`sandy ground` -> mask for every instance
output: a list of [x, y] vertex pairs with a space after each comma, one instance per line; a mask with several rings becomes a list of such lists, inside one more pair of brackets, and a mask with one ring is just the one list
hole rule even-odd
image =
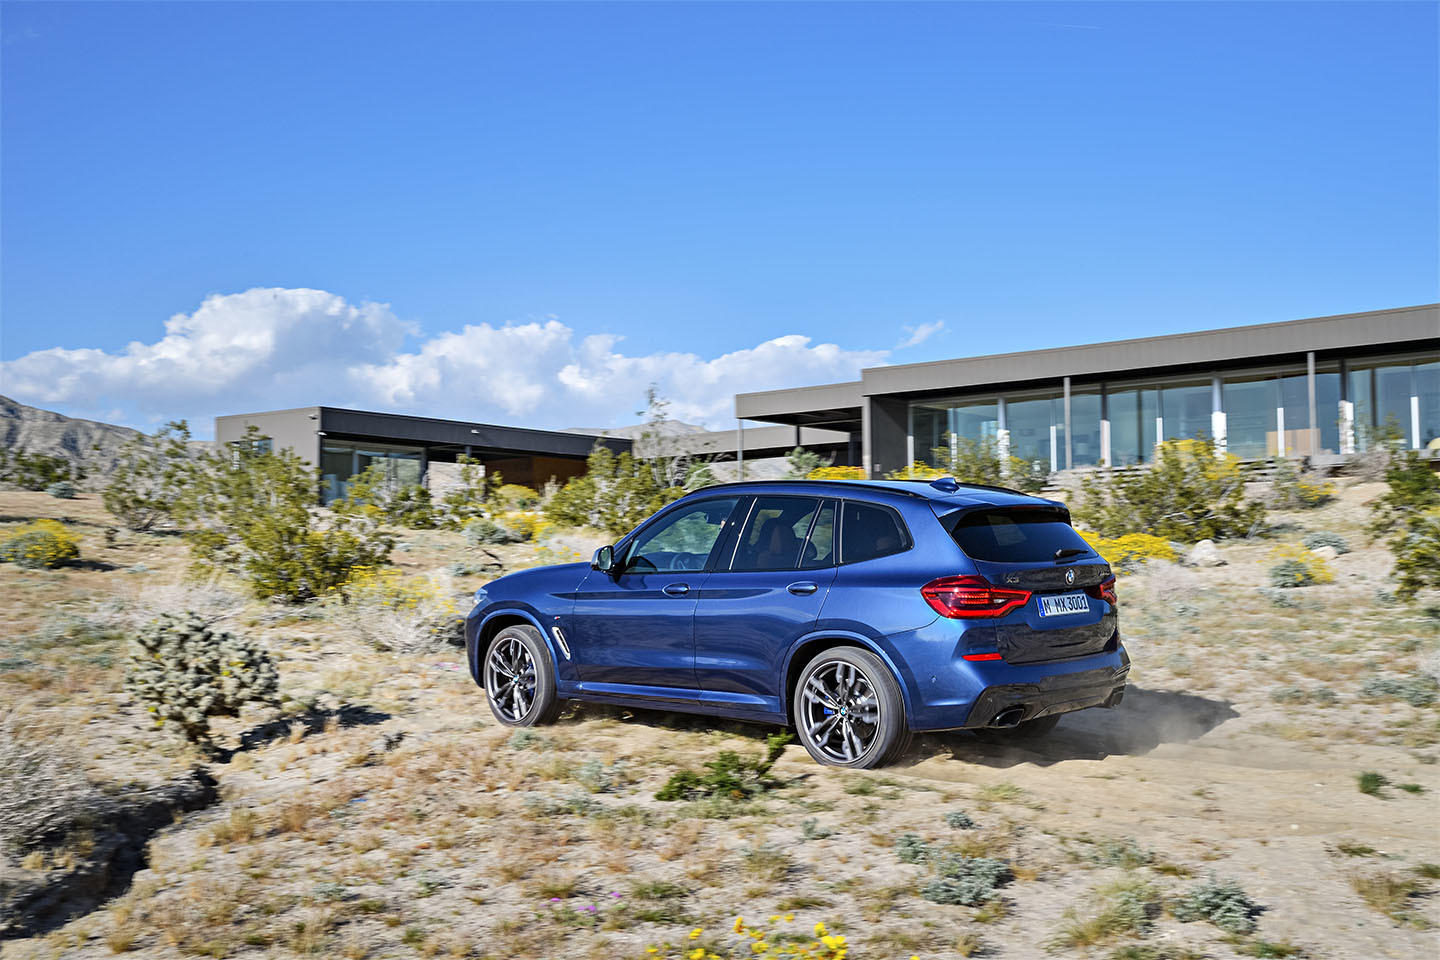
[[[99, 910], [34, 939], [0, 944], [4, 957], [352, 956], [611, 957], [680, 956], [696, 942], [731, 956], [735, 916], [800, 937], [818, 921], [849, 939], [851, 957], [1079, 957], [1152, 958], [1272, 956], [1415, 958], [1440, 955], [1440, 883], [1415, 871], [1440, 862], [1440, 709], [1361, 692], [1370, 677], [1418, 678], [1440, 648], [1440, 617], [1387, 601], [1388, 557], [1361, 529], [1377, 485], [1349, 485], [1331, 507], [1271, 519], [1294, 524], [1265, 541], [1221, 546], [1228, 565], [1204, 570], [1162, 565], [1121, 581], [1122, 624], [1134, 662], [1131, 688], [1119, 708], [1076, 713], [1039, 744], [994, 746], [964, 734], [922, 737], [899, 765], [865, 774], [821, 768], [792, 745], [774, 768], [778, 786], [752, 801], [710, 805], [660, 802], [653, 794], [677, 768], [696, 766], [728, 749], [756, 755], [768, 730], [653, 713], [579, 707], [527, 740], [494, 723], [451, 649], [410, 656], [373, 651], [321, 621], [249, 604], [226, 622], [261, 639], [281, 657], [285, 689], [348, 709], [323, 722], [268, 727], [261, 712], [220, 725], [229, 744], [250, 743], [225, 763], [211, 763], [224, 799], [159, 834], [127, 891]], [[120, 651], [38, 641], [47, 621], [119, 594], [184, 599], [185, 549], [172, 538], [122, 534], [108, 546], [98, 503], [0, 493], [0, 524], [67, 512], [82, 532], [91, 567], [50, 573], [0, 568], [5, 607], [0, 698], [57, 725], [99, 779], [151, 783], [172, 776], [197, 758], [188, 747], [150, 729], [119, 690]], [[908, 832], [951, 851], [1006, 859], [1016, 874], [990, 906], [932, 904], [919, 896], [929, 869], [899, 860], [895, 842]], [[1260, 592], [1273, 546], [1317, 529], [1341, 531], [1357, 549], [1335, 560], [1336, 583], [1289, 592], [1282, 607]], [[1163, 907], [1210, 876], [1236, 880], [1260, 907], [1255, 934], [1236, 938], [1205, 922], [1179, 923]], [[1155, 893], [1149, 924], [1067, 941], [1067, 931], [1097, 914], [1115, 880], [1144, 881]], [[464, 555], [458, 536], [428, 531], [406, 535], [403, 568], [418, 575]], [[1383, 912], [1360, 896], [1363, 879], [1378, 876], [1411, 883]], [[1380, 772], [1390, 784], [1373, 796], [1356, 789], [1361, 771]], [[963, 809], [978, 829], [952, 830], [943, 815]], [[527, 548], [507, 548], [507, 564], [534, 562]]]

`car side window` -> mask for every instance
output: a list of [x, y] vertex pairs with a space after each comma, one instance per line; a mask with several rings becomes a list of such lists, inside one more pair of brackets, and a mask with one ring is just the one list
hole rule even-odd
[[815, 498], [797, 497], [757, 497], [740, 537], [732, 564], [731, 570], [794, 570], [801, 563], [809, 534], [821, 501]]
[[841, 562], [847, 564], [871, 559], [901, 552], [909, 548], [911, 540], [901, 518], [891, 507], [848, 500], [843, 502], [841, 530]]
[[731, 497], [704, 500], [676, 509], [639, 533], [626, 548], [621, 573], [646, 573], [700, 570], [705, 568], [708, 558], [739, 498]]
[[810, 569], [833, 566], [835, 562], [834, 540], [836, 527], [835, 520], [836, 505], [834, 501], [826, 501], [819, 512], [813, 525], [803, 553], [800, 565], [801, 569]]

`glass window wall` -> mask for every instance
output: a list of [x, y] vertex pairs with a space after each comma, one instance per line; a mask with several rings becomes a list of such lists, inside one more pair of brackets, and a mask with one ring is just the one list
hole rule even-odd
[[1064, 468], [1064, 441], [1063, 398], [1058, 396], [1007, 400], [1006, 409], [1011, 455], [1029, 463], [1038, 463], [1051, 469]]
[[[1101, 395], [1098, 390], [1081, 392], [1071, 391], [1071, 436], [1072, 462], [1074, 466], [1091, 466], [1100, 464], [1103, 455], [1101, 447]], [[1061, 465], [1065, 465], [1062, 452]]]
[[415, 485], [421, 483], [423, 451], [419, 448], [394, 447], [378, 448], [373, 445], [358, 446], [349, 444], [327, 443], [321, 449], [321, 485], [323, 502], [328, 503], [347, 496], [350, 480], [374, 464], [379, 464], [384, 470], [386, 480], [397, 486]]

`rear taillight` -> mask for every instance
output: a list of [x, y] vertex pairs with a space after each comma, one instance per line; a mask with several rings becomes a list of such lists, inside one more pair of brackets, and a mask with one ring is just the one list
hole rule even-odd
[[1107, 602], [1113, 606], [1117, 605], [1116, 588], [1116, 578], [1112, 576], [1097, 584], [1086, 588], [1086, 593], [1095, 598]]
[[928, 604], [940, 614], [948, 618], [995, 618], [1003, 616], [1027, 603], [1032, 595], [1030, 591], [995, 586], [983, 577], [970, 575], [945, 577], [934, 580], [922, 587], [922, 593]]

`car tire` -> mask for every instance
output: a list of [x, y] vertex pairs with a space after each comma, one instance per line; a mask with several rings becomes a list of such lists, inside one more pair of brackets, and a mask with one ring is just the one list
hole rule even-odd
[[800, 743], [815, 760], [824, 765], [870, 770], [892, 762], [908, 748], [910, 740], [901, 690], [887, 665], [874, 653], [855, 647], [836, 647], [821, 652], [807, 664], [798, 679], [792, 697], [792, 716]]
[[480, 664], [481, 681], [492, 713], [497, 721], [506, 726], [523, 727], [551, 723], [558, 716], [560, 705], [556, 691], [554, 669], [549, 651], [539, 631], [530, 625], [512, 625], [501, 629], [489, 643]]
[[1022, 722], [1014, 727], [1002, 728], [974, 728], [971, 732], [984, 742], [1000, 744], [1030, 741], [1041, 739], [1051, 733], [1059, 723], [1060, 715], [1056, 714]]

